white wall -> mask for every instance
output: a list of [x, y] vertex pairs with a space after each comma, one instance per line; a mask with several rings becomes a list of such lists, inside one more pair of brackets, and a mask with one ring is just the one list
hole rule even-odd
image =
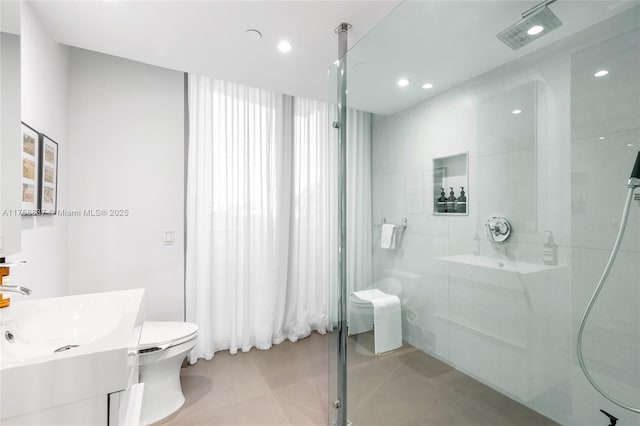
[[[20, 36], [0, 31], [0, 139], [1, 143], [0, 152], [0, 206], [3, 212], [8, 209], [20, 209], [21, 203], [21, 186], [17, 183], [21, 181], [21, 134], [20, 55]], [[0, 221], [0, 258], [20, 251], [21, 239], [21, 218], [17, 215], [2, 214]], [[0, 5], [1, 12], [5, 14], [4, 3]]]
[[[59, 144], [58, 208], [64, 207], [67, 199], [67, 169], [68, 135], [67, 131], [68, 115], [68, 67], [69, 55], [68, 48], [58, 44], [52, 39], [28, 4], [23, 1], [21, 15], [21, 48], [22, 120], [37, 130], [46, 134]], [[27, 286], [33, 290], [32, 298], [36, 298], [65, 295], [67, 291], [66, 275], [67, 271], [67, 255], [66, 250], [67, 228], [65, 219], [57, 216], [22, 217], [22, 251], [10, 259], [28, 261], [26, 266], [11, 269], [13, 283]]]
[[[606, 22], [547, 50], [539, 51], [478, 77], [394, 115], [379, 118], [373, 123], [372, 174], [373, 222], [383, 217], [397, 221], [407, 216], [409, 225], [396, 252], [379, 249], [379, 234], [374, 236], [374, 278], [393, 277], [403, 284], [404, 339], [565, 425], [600, 425], [603, 421], [597, 410], [602, 407], [630, 424], [638, 424], [638, 417], [610, 404], [589, 386], [577, 366], [575, 351], [577, 324], [607, 258], [617, 228], [628, 174], [638, 148], [640, 69], [637, 52], [638, 32], [607, 41], [602, 39], [637, 25], [637, 9], [621, 21]], [[597, 378], [617, 396], [637, 405], [640, 338], [637, 322], [640, 294], [637, 288], [640, 222], [635, 208], [616, 271], [588, 329], [585, 351]], [[469, 217], [432, 216], [433, 158], [466, 152], [470, 152]], [[482, 228], [486, 217], [493, 214], [505, 215], [514, 225], [513, 237], [504, 245], [489, 243]], [[546, 229], [551, 229], [560, 248], [560, 266], [546, 269], [541, 262]], [[486, 258], [504, 267], [475, 267], [440, 258], [466, 254], [472, 259]], [[611, 66], [612, 80], [595, 81], [592, 70]], [[516, 94], [534, 81], [536, 89], [528, 98]], [[476, 232], [480, 238], [480, 256], [474, 256]], [[525, 273], [530, 265], [539, 265], [539, 273]], [[522, 108], [522, 115], [510, 114], [514, 108]], [[424, 194], [422, 203], [416, 203], [416, 194]], [[606, 135], [606, 145], [597, 138]], [[513, 124], [526, 118], [527, 124]]]
[[[70, 61], [69, 130], [69, 208], [73, 210], [98, 209], [122, 209], [128, 211], [128, 216], [88, 217], [68, 217], [68, 264], [69, 290], [71, 294], [145, 287], [147, 320], [183, 320], [184, 170], [184, 82], [182, 73], [94, 52], [72, 48]], [[164, 229], [175, 230], [175, 245], [163, 245]]]
[[[555, 174], [549, 183], [538, 179], [550, 165], [568, 156], [569, 101], [566, 88], [568, 84], [568, 59], [560, 55], [539, 61], [534, 69], [526, 64], [499, 69], [463, 84], [404, 111], [373, 121], [373, 219], [407, 217], [408, 223], [400, 249], [393, 251], [379, 249], [379, 235], [374, 236], [374, 274], [376, 279], [390, 276], [403, 283], [404, 314], [403, 335], [408, 342], [519, 400], [527, 402], [570, 381], [564, 372], [569, 351], [570, 323], [563, 307], [570, 304], [568, 270], [559, 268], [551, 275], [521, 275], [471, 267], [442, 260], [448, 256], [465, 255], [499, 260], [518, 271], [520, 262], [542, 265], [544, 229], [551, 229], [562, 247], [561, 259], [566, 265], [569, 209], [568, 167], [554, 167]], [[433, 216], [433, 159], [457, 154], [469, 151], [468, 216]], [[491, 215], [504, 215], [513, 225], [513, 236], [499, 247], [490, 243], [484, 232], [484, 221]], [[543, 124], [555, 137], [535, 134], [535, 116], [550, 117]], [[549, 322], [559, 324], [544, 334], [537, 326]], [[480, 256], [474, 256], [476, 233], [480, 239]], [[417, 192], [424, 198], [418, 209], [414, 200]], [[549, 110], [548, 99], [553, 99], [554, 117]], [[519, 116], [511, 113], [515, 107], [524, 110]]]

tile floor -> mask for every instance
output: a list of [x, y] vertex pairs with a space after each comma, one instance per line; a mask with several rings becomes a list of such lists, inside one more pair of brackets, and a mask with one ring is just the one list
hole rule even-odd
[[[186, 401], [182, 409], [157, 425], [169, 426], [210, 425], [264, 426], [269, 425], [316, 426], [328, 424], [328, 337], [315, 334], [296, 343], [286, 341], [268, 351], [255, 350], [230, 356], [227, 352], [218, 352], [212, 361], [201, 360], [195, 365], [182, 369], [181, 375]], [[552, 421], [409, 345], [380, 356], [371, 354], [371, 335], [360, 335], [358, 339], [350, 338], [348, 350], [349, 362], [349, 406], [350, 418], [355, 426], [445, 425], [450, 426], [511, 426], [556, 425]]]

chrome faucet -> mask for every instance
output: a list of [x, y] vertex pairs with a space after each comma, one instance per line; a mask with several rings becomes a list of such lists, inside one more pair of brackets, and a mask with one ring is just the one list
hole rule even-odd
[[0, 286], [0, 293], [15, 293], [20, 294], [26, 296], [30, 295], [32, 292], [32, 290], [26, 287], [20, 286], [2, 285], [4, 286]]

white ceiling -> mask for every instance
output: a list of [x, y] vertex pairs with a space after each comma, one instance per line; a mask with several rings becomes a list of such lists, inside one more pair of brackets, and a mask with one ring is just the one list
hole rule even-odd
[[[579, 1], [559, 0], [549, 7], [564, 22], [562, 26], [515, 52], [496, 38], [496, 34], [518, 21], [521, 13], [540, 1], [407, 1], [399, 6], [352, 49], [348, 56], [348, 106], [381, 114], [390, 114], [443, 91], [476, 76], [570, 35], [640, 4], [638, 1]], [[401, 77], [407, 77], [412, 81], [408, 87], [399, 88], [396, 81]], [[636, 26], [640, 25], [640, 7], [633, 10]], [[423, 82], [430, 82], [435, 86], [428, 91], [421, 88]]]
[[[182, 71], [193, 72], [293, 95], [323, 100], [328, 98], [328, 68], [337, 58], [337, 37], [333, 31], [342, 21], [354, 25], [350, 34], [350, 45], [361, 38], [397, 6], [399, 0], [383, 1], [153, 1], [114, 0], [108, 1], [50, 1], [28, 1], [48, 31], [57, 42]], [[293, 50], [287, 55], [280, 54], [275, 47], [283, 37], [293, 44]], [[264, 35], [261, 41], [248, 41], [244, 34], [246, 29], [258, 29]]]
[[[559, 28], [515, 52], [498, 40], [496, 34], [517, 21], [523, 11], [536, 4], [539, 0], [467, 1], [452, 0], [408, 1], [292, 1], [112, 0], [90, 1], [29, 1], [48, 31], [58, 42], [182, 71], [198, 73], [293, 95], [323, 100], [328, 98], [328, 67], [337, 59], [337, 38], [333, 31], [340, 22], [351, 22], [349, 64], [349, 106], [381, 114], [393, 113], [489, 70], [532, 52], [640, 4], [638, 0], [582, 1], [559, 0], [550, 6], [564, 24]], [[284, 37], [294, 45], [289, 55], [280, 55], [275, 46]], [[243, 33], [250, 28], [261, 30], [263, 37], [261, 41], [248, 41]], [[410, 78], [413, 84], [401, 90], [395, 84], [401, 75]], [[427, 91], [419, 87], [426, 81], [433, 83], [435, 88]]]

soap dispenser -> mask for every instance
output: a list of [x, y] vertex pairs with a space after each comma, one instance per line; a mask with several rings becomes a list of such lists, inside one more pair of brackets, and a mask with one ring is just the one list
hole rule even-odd
[[548, 236], [547, 242], [544, 244], [543, 251], [543, 262], [545, 265], [549, 265], [553, 266], [558, 265], [558, 245], [554, 241], [553, 234], [552, 236], [552, 231], [547, 230]]
[[459, 187], [461, 188], [460, 195], [457, 200], [457, 212], [460, 213], [466, 213], [467, 211], [467, 200], [465, 191], [463, 186]]
[[445, 187], [440, 187], [441, 191], [440, 196], [437, 200], [437, 212], [440, 213], [445, 213], [446, 211], [446, 204], [447, 200], [446, 195], [444, 191]]
[[446, 203], [447, 207], [447, 212], [452, 213], [456, 211], [456, 198], [453, 189], [453, 187], [450, 187], [450, 191], [449, 196]]

